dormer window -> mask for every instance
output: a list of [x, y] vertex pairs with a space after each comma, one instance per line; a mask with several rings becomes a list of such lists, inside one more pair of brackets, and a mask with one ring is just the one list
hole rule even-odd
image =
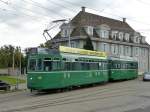
[[69, 35], [69, 30], [67, 29], [62, 29], [61, 34], [62, 37], [68, 37]]
[[109, 38], [109, 34], [110, 28], [109, 26], [105, 24], [102, 24], [96, 27], [96, 32], [100, 38], [103, 38], [108, 39]]
[[136, 43], [140, 43], [140, 38], [139, 37], [135, 37], [135, 41]]
[[116, 40], [117, 39], [118, 31], [112, 31], [112, 39]]
[[147, 42], [145, 40], [145, 37], [143, 35], [141, 38], [141, 42], [143, 43]]
[[100, 30], [100, 37], [103, 38], [109, 38], [109, 31], [105, 30]]
[[61, 37], [69, 37], [69, 36], [73, 30], [74, 27], [71, 25], [65, 23], [60, 26], [61, 32]]
[[125, 41], [129, 42], [129, 33], [125, 33]]
[[86, 28], [85, 26], [86, 33], [91, 36], [93, 35], [93, 27], [91, 26], [87, 26]]
[[122, 42], [123, 38], [123, 32], [119, 32], [119, 40], [121, 40]]
[[134, 43], [140, 43], [140, 36], [141, 36], [139, 32], [135, 32], [134, 35]]

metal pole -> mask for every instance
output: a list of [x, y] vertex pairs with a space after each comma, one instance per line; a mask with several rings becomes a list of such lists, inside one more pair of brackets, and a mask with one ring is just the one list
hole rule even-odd
[[21, 60], [22, 62], [21, 57], [21, 46], [20, 48], [20, 67], [19, 65], [20, 71], [20, 76], [21, 74]]
[[69, 41], [68, 39], [69, 43], [68, 41], [69, 47], [71, 47], [70, 36], [71, 30], [70, 32], [71, 27], [70, 22], [71, 22], [69, 18], [68, 29], [69, 27], [68, 32], [69, 32], [68, 37]]
[[19, 68], [17, 71], [17, 75], [16, 86], [16, 90], [20, 89], [19, 88], [18, 85], [19, 87], [19, 78], [18, 80], [19, 72]]
[[13, 57], [12, 61], [13, 61], [12, 65], [13, 73], [14, 75], [14, 59], [15, 61], [14, 56], [14, 50], [16, 49], [13, 49], [13, 54], [12, 59]]
[[16, 89], [19, 89], [19, 73], [21, 76], [21, 47], [19, 47], [19, 58], [20, 56], [19, 63], [19, 67], [17, 71], [17, 78], [16, 85]]

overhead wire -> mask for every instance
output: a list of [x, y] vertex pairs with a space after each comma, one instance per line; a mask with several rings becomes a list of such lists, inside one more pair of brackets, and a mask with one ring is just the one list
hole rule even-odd
[[[52, 12], [55, 13], [50, 9], [44, 6], [39, 3], [32, 0], [30, 0], [31, 2], [25, 0], [21, 0], [29, 4], [33, 5], [37, 7], [39, 7], [46, 10], [50, 11], [52, 14]], [[93, 10], [94, 10], [98, 12], [101, 12], [109, 14], [116, 17], [122, 18], [122, 17], [113, 13], [112, 15], [112, 13], [104, 12], [104, 9], [100, 10], [95, 9], [90, 7], [86, 7]], [[70, 11], [74, 12], [76, 11], [72, 10], [69, 8], [65, 6], [52, 1], [53, 0], [48, 0], [50, 3], [50, 1], [54, 4], [62, 7]], [[72, 5], [73, 6], [84, 6], [80, 3], [76, 3], [65, 0], [61, 0], [67, 3]], [[135, 19], [127, 18], [128, 20], [133, 21], [137, 23], [145, 24], [146, 25], [150, 25], [150, 24], [136, 20]], [[7, 5], [9, 5], [9, 3], [7, 2], [2, 1], [4, 0], [0, 0], [0, 2], [2, 2], [6, 4]], [[36, 13], [34, 12], [29, 9], [24, 8], [24, 9], [29, 11], [33, 13]], [[60, 16], [61, 17], [63, 17], [59, 15], [60, 14], [54, 13], [56, 14]], [[142, 1], [140, 0], [135, 0], [138, 1]], [[29, 16], [31, 17], [31, 15], [26, 15]]]
[[[108, 14], [119, 18], [121, 19], [124, 18], [116, 14], [107, 12], [104, 12], [104, 9], [101, 10], [95, 9], [91, 7], [87, 6], [87, 8], [94, 10], [98, 12], [103, 13], [101, 12]], [[84, 5], [80, 3], [77, 3], [66, 0], [61, 0], [69, 4], [76, 6], [84, 6], [85, 4]], [[148, 25], [149, 27], [150, 24], [140, 21], [133, 19], [129, 18], [125, 18], [127, 19], [134, 22], [139, 23], [146, 25]], [[138, 0], [136, 1], [140, 1], [142, 0]]]
[[140, 0], [136, 0], [137, 2], [150, 6], [150, 3]]
[[[85, 4], [78, 3], [67, 1], [69, 0], [61, 0], [73, 6], [79, 6], [77, 7], [81, 6], [79, 7], [85, 6]], [[86, 5], [86, 8], [93, 10], [100, 13], [104, 12], [105, 8], [100, 10], [92, 8], [92, 7]], [[121, 18], [123, 17], [117, 15], [105, 12], [106, 13], [113, 16]], [[106, 6], [107, 8], [110, 4], [111, 6], [111, 3]]]
[[54, 9], [52, 9], [48, 8], [41, 4], [32, 0], [29, 1], [31, 2], [24, 0], [22, 0], [22, 1], [32, 5], [40, 8], [44, 10], [46, 10], [51, 13], [53, 13], [53, 14], [58, 16], [62, 18], [65, 18], [65, 16], [63, 16], [57, 13], [59, 12]]
[[77, 12], [71, 8], [69, 8], [61, 4], [57, 3], [52, 0], [46, 0], [49, 2], [55, 5], [57, 5], [68, 10], [72, 12], [76, 12], [75, 13]]
[[[43, 14], [40, 13], [39, 15], [39, 13], [27, 8], [17, 5], [14, 5], [26, 11], [30, 12], [35, 15], [40, 18], [48, 18], [49, 16], [42, 13]], [[15, 7], [11, 5], [11, 7], [15, 8]], [[9, 5], [9, 4], [8, 3], [8, 5]], [[38, 13], [38, 16], [37, 15]], [[51, 16], [51, 18], [52, 18], [52, 17]]]
[[[7, 12], [10, 12], [8, 13], [18, 16], [20, 15], [17, 13], [12, 12], [14, 11], [18, 12], [18, 10], [13, 7], [10, 7], [14, 10], [10, 10], [6, 9], [3, 10], [2, 8], [0, 9], [4, 11], [5, 10]], [[39, 21], [40, 21], [38, 17], [37, 19], [37, 16], [34, 16], [24, 13], [25, 12], [21, 12], [22, 16], [26, 16], [31, 18], [32, 19]], [[5, 1], [0, 0], [0, 2], [4, 3], [6, 5], [10, 6], [9, 3], [3, 2]]]

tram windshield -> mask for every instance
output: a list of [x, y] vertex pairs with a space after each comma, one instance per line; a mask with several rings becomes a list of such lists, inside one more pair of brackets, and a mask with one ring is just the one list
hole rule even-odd
[[28, 69], [32, 71], [36, 70], [36, 59], [30, 59], [29, 61], [29, 65]]

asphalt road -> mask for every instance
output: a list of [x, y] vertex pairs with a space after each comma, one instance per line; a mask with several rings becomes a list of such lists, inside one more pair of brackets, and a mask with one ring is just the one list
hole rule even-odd
[[144, 82], [138, 79], [134, 80], [131, 80], [122, 82], [112, 83], [94, 87], [75, 90], [67, 92], [59, 93], [39, 94], [35, 93], [31, 93], [28, 91], [15, 92], [11, 93], [4, 94], [0, 94], [0, 112], [150, 112], [150, 82]]

